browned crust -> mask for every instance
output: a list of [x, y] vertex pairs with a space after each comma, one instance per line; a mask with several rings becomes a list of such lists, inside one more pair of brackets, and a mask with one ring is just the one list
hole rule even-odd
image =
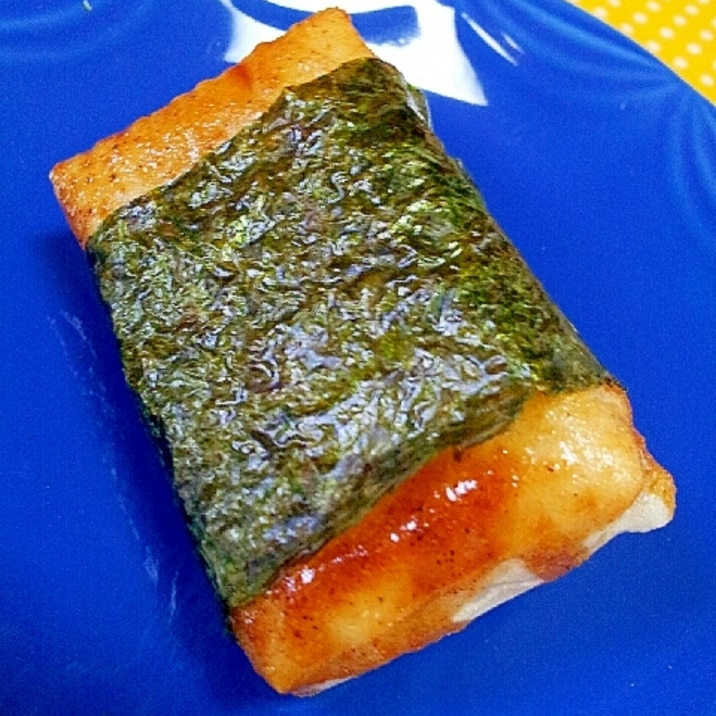
[[202, 156], [232, 137], [243, 127], [268, 109], [285, 87], [309, 81], [350, 60], [372, 55], [353, 27], [348, 16], [342, 10], [330, 9], [314, 15], [296, 25], [275, 41], [258, 45], [249, 56], [217, 77], [205, 81], [154, 113], [138, 120], [126, 129], [99, 141], [93, 148], [56, 165], [49, 174], [57, 196], [73, 232], [83, 246], [102, 220], [112, 212], [137, 197], [185, 172]]
[[350, 678], [464, 627], [467, 621], [454, 621], [454, 615], [477, 595], [481, 595], [495, 571], [516, 561], [542, 582], [555, 579], [588, 558], [590, 538], [612, 527], [634, 503], [654, 495], [653, 515], [647, 513], [646, 528], [653, 528], [669, 520], [674, 508], [674, 488], [671, 478], [647, 453], [642, 439], [633, 427], [629, 403], [623, 392], [613, 385], [530, 400], [511, 427], [489, 441], [460, 452], [446, 450], [386, 497], [358, 524], [329, 542], [322, 550], [287, 567], [268, 591], [246, 607], [232, 611], [233, 630], [258, 672], [279, 691], [307, 694], [337, 680]]

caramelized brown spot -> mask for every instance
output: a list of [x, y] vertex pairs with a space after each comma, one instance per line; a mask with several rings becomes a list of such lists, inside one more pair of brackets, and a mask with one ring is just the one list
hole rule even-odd
[[[509, 429], [486, 443], [461, 451], [445, 450], [392, 493], [383, 498], [364, 519], [316, 553], [288, 567], [265, 594], [231, 615], [236, 634], [259, 672], [279, 691], [313, 691], [318, 683], [357, 674], [462, 627], [452, 616], [477, 593], [496, 567], [517, 558], [544, 581], [557, 578], [586, 558], [585, 539], [614, 521], [646, 489], [664, 493], [666, 504], [673, 506], [673, 493], [664, 487], [672, 484], [665, 471], [645, 469], [642, 439], [633, 431], [628, 403], [619, 389], [603, 386], [572, 394], [534, 397]], [[299, 644], [291, 635], [308, 614], [315, 620], [316, 630]]]

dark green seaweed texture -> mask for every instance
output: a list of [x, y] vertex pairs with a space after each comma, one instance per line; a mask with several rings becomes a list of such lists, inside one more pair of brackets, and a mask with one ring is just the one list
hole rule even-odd
[[170, 445], [176, 487], [222, 598], [231, 606], [243, 604], [265, 588], [281, 566], [301, 553], [314, 550], [357, 519], [380, 497], [444, 447], [479, 442], [506, 427], [532, 392], [576, 389], [605, 379], [603, 370], [550, 301], [486, 211], [477, 190], [431, 134], [414, 95], [394, 69], [378, 60], [360, 60], [285, 93], [265, 116], [178, 179], [125, 206], [106, 221], [88, 244], [103, 297], [110, 307], [129, 383]]

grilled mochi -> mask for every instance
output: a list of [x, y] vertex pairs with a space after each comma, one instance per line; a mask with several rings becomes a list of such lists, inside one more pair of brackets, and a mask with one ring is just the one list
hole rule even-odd
[[236, 637], [261, 675], [279, 691], [308, 695], [364, 672], [461, 628], [489, 608], [570, 570], [619, 532], [647, 531], [668, 523], [674, 511], [674, 487], [670, 475], [654, 461], [634, 427], [628, 399], [549, 298], [488, 212], [474, 184], [430, 131], [423, 98], [395, 69], [374, 57], [339, 9], [313, 15], [222, 74], [53, 169], [51, 180], [71, 227], [88, 255], [113, 321], [128, 383], [138, 395], [152, 429], [170, 450], [176, 490]]

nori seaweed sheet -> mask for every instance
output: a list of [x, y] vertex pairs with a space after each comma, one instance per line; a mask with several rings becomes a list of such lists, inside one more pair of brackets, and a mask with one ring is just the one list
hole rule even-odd
[[390, 66], [376, 59], [354, 61], [316, 80], [287, 90], [265, 115], [176, 180], [122, 207], [104, 222], [87, 246], [104, 301], [110, 308], [128, 382], [138, 395], [151, 423], [170, 448], [175, 485], [219, 592], [230, 607], [244, 604], [270, 584], [280, 567], [303, 553], [312, 552], [355, 521], [383, 495], [443, 448], [477, 443], [506, 428], [532, 393], [574, 390], [607, 379], [604, 371], [548, 297], [487, 211], [479, 193], [458, 163], [448, 157], [429, 127], [420, 95]]

